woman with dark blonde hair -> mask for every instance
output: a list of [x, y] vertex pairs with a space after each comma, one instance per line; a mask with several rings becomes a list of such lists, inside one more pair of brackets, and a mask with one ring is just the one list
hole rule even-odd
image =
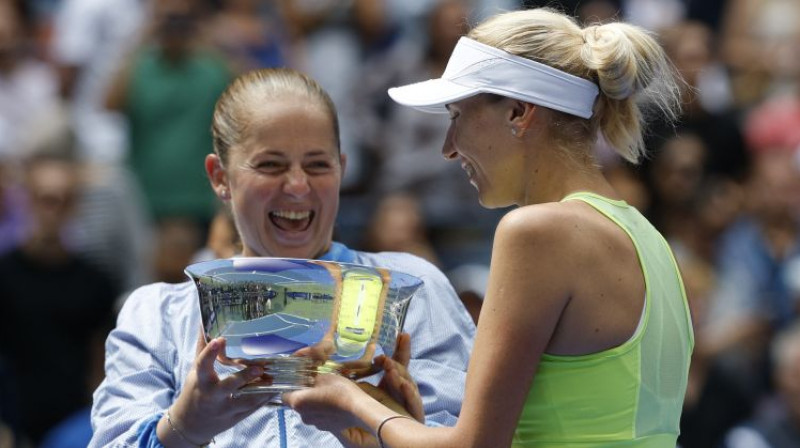
[[[232, 82], [217, 101], [212, 124], [215, 151], [205, 157], [205, 169], [214, 192], [230, 209], [244, 257], [283, 257], [328, 260], [398, 270], [422, 278], [424, 283], [410, 303], [404, 329], [418, 341], [410, 351], [406, 342], [394, 354], [421, 381], [426, 403], [418, 415], [437, 425], [455, 424], [463, 395], [466, 367], [475, 327], [443, 272], [420, 257], [398, 252], [368, 253], [351, 249], [333, 240], [333, 229], [338, 210], [340, 186], [347, 159], [339, 148], [339, 127], [335, 108], [328, 94], [312, 78], [291, 69], [264, 69], [247, 72]], [[268, 406], [273, 394], [239, 394], [239, 389], [253, 381], [264, 380], [265, 368], [254, 365], [243, 369], [214, 362], [226, 347], [223, 337], [207, 341], [201, 333], [201, 314], [194, 282], [188, 281], [176, 284], [159, 283], [140, 287], [127, 299], [106, 344], [105, 379], [93, 396], [92, 423], [95, 430], [90, 446], [188, 447], [206, 445], [215, 439], [220, 446], [337, 447], [341, 445], [332, 435], [304, 425], [296, 413], [284, 407]], [[392, 402], [382, 389], [364, 383], [364, 387]], [[431, 324], [431, 316], [446, 317]]]

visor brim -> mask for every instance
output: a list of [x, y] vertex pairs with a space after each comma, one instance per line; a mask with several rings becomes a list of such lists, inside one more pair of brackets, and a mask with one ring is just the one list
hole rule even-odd
[[389, 96], [396, 102], [402, 105], [414, 108], [421, 111], [429, 113], [447, 113], [446, 105], [480, 93], [480, 91], [473, 87], [462, 86], [446, 79], [439, 78], [388, 89]]

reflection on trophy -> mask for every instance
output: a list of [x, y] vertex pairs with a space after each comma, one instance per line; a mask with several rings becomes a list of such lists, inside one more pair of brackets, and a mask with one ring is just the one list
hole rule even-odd
[[317, 373], [336, 373], [356, 378], [375, 373], [372, 358], [382, 354], [392, 356], [412, 296], [423, 282], [418, 278], [404, 273], [376, 267], [326, 261], [282, 258], [235, 258], [197, 263], [185, 269], [196, 285], [206, 341], [223, 336], [227, 341], [225, 354], [218, 359], [222, 363], [241, 366], [260, 365], [265, 367], [269, 381], [258, 381], [247, 386], [241, 393], [278, 392], [310, 386]]

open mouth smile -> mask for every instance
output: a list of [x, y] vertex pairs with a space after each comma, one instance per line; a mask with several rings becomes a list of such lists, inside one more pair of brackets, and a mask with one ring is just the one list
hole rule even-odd
[[289, 232], [302, 232], [308, 229], [315, 215], [315, 212], [309, 210], [303, 211], [277, 210], [269, 213], [269, 219], [275, 226], [281, 230]]

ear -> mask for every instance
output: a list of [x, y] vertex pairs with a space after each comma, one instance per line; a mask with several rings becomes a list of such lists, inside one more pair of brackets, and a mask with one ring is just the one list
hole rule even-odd
[[228, 183], [227, 174], [221, 160], [217, 154], [213, 153], [206, 156], [205, 161], [205, 170], [210, 182], [211, 186], [218, 198], [225, 202], [230, 199], [230, 188]]
[[528, 130], [532, 128], [534, 118], [538, 107], [530, 103], [518, 100], [511, 100], [512, 102], [511, 107], [508, 113], [508, 118], [510, 126], [515, 137], [522, 138]]

